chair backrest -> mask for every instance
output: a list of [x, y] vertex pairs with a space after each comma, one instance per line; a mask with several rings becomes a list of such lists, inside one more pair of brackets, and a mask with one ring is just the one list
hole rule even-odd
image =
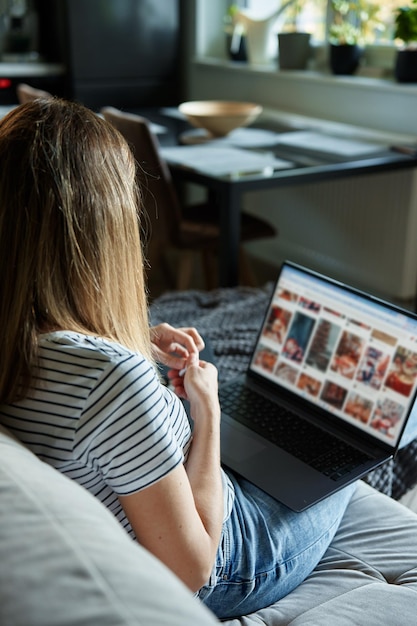
[[159, 142], [147, 119], [135, 114], [123, 112], [113, 107], [104, 107], [100, 111], [105, 120], [112, 124], [125, 138], [129, 144], [134, 155], [137, 165], [137, 175], [142, 194], [142, 200], [147, 216], [150, 229], [148, 247], [154, 245], [159, 246], [176, 242], [181, 218], [181, 210], [178, 198], [168, 166], [161, 155]]
[[23, 104], [37, 99], [48, 99], [53, 97], [51, 93], [40, 89], [35, 88], [25, 83], [19, 83], [16, 88], [16, 91], [19, 104]]

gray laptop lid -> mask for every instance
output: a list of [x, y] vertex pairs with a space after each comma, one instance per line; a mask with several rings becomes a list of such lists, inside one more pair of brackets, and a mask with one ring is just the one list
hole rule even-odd
[[334, 421], [359, 430], [394, 450], [398, 445], [416, 395], [417, 367], [417, 318], [414, 314], [291, 263], [284, 262], [249, 367], [249, 373], [266, 380], [279, 390], [289, 391], [330, 415]]

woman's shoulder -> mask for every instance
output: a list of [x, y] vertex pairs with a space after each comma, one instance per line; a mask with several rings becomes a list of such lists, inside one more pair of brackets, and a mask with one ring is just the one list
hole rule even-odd
[[128, 389], [132, 386], [139, 387], [150, 385], [156, 392], [158, 385], [158, 379], [155, 367], [142, 355], [116, 342], [101, 337], [70, 331], [56, 331], [41, 335], [39, 343], [39, 370], [41, 378], [54, 386], [57, 382], [67, 391], [72, 389], [77, 398], [93, 398], [95, 392], [102, 394], [107, 393], [112, 394], [116, 387], [122, 395], [124, 389]]
[[61, 330], [63, 331], [55, 331], [47, 333], [41, 335], [39, 343], [41, 348], [48, 349], [60, 349], [63, 351], [68, 351], [92, 353], [102, 354], [110, 358], [127, 356], [135, 353], [125, 346], [114, 341], [99, 336], [70, 331]]
[[65, 361], [73, 363], [78, 362], [81, 366], [90, 367], [95, 365], [99, 367], [111, 363], [116, 364], [133, 360], [137, 364], [141, 363], [147, 368], [150, 364], [143, 355], [128, 348], [114, 341], [98, 336], [85, 334], [72, 331], [55, 331], [41, 335], [39, 345], [41, 358], [51, 358]]

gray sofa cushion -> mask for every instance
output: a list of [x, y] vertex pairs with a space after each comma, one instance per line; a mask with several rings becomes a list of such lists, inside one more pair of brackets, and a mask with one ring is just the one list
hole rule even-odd
[[8, 435], [0, 428], [0, 624], [7, 626], [164, 626], [211, 625], [218, 623], [170, 572], [136, 543], [131, 540], [113, 516], [97, 500], [81, 487], [42, 462]]
[[262, 626], [298, 626], [302, 625], [315, 626], [406, 626], [417, 623], [417, 516], [402, 505], [364, 483], [360, 483], [351, 501], [333, 542], [315, 571], [293, 592], [276, 604], [246, 618], [227, 622], [228, 626]]

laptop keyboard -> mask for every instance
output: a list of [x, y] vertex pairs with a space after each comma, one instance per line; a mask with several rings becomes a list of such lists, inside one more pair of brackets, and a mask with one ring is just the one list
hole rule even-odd
[[219, 392], [222, 410], [231, 415], [240, 422], [323, 474], [336, 481], [357, 466], [370, 459], [368, 455], [360, 451], [300, 417], [288, 409], [272, 402], [238, 381], [235, 385]]

